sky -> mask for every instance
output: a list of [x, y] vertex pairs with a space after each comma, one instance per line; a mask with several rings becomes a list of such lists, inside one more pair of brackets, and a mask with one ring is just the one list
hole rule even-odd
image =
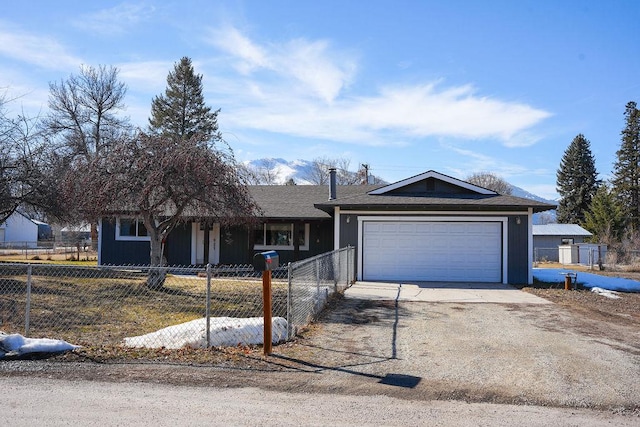
[[565, 0], [331, 1], [194, 1], [47, 1], [1, 0], [0, 5], [0, 90], [10, 114], [47, 115], [49, 84], [79, 73], [81, 66], [116, 66], [127, 89], [125, 114], [137, 126], [146, 127], [152, 98], [165, 92], [167, 75], [184, 55], [192, 59], [197, 74], [202, 74], [205, 103], [220, 111], [218, 118], [221, 133], [239, 161], [273, 158], [312, 160], [320, 158], [349, 159], [351, 171], [366, 163], [371, 173], [391, 183], [431, 170], [462, 179], [475, 172], [491, 171], [517, 186], [542, 197], [556, 199], [556, 173], [563, 154], [575, 136], [582, 133], [589, 140], [601, 180], [610, 177], [624, 122], [625, 105], [630, 101], [640, 102], [640, 2], [633, 0]]

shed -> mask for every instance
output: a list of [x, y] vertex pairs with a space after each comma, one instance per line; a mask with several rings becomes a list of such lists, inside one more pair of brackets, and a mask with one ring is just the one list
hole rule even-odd
[[37, 247], [38, 241], [38, 225], [25, 215], [16, 211], [7, 219], [4, 223], [0, 224], [0, 244], [2, 247], [9, 248], [17, 247], [22, 248], [26, 247], [33, 248]]
[[572, 245], [582, 243], [588, 238], [592, 236], [591, 233], [577, 224], [545, 224], [543, 225], [533, 225], [532, 228], [534, 255], [534, 262], [540, 262], [542, 261], [559, 262], [559, 246], [566, 245]]

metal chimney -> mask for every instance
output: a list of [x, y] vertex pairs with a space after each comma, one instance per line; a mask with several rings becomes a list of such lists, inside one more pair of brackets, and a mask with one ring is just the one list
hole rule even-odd
[[337, 183], [336, 176], [336, 169], [334, 168], [330, 168], [329, 171], [330, 178], [329, 181], [329, 200], [335, 200], [336, 198], [336, 185], [337, 187], [336, 181]]

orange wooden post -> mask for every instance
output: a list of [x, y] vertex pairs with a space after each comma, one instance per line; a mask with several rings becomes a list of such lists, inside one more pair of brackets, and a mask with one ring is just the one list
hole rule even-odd
[[264, 321], [263, 340], [263, 352], [265, 356], [271, 354], [272, 348], [272, 308], [271, 285], [271, 279], [272, 275], [270, 270], [264, 270], [262, 275], [263, 281], [263, 317]]
[[572, 279], [570, 275], [568, 274], [566, 274], [565, 277], [565, 290], [571, 290], [571, 283]]

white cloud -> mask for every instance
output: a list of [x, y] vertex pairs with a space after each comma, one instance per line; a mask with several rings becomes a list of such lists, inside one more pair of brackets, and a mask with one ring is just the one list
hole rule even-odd
[[356, 70], [356, 65], [349, 55], [333, 52], [328, 42], [323, 40], [311, 41], [301, 38], [292, 40], [279, 44], [267, 44], [259, 45], [232, 27], [226, 27], [221, 30], [211, 30], [207, 39], [209, 43], [231, 56], [234, 67], [241, 74], [250, 78], [259, 78], [277, 85], [281, 85], [281, 89], [291, 92], [298, 92], [299, 96], [316, 98], [330, 104], [350, 82]]
[[81, 65], [82, 60], [67, 52], [65, 47], [49, 36], [41, 36], [28, 33], [6, 23], [0, 21], [0, 55], [47, 69], [62, 70], [72, 68], [76, 68]]
[[109, 9], [103, 9], [97, 12], [83, 15], [73, 21], [73, 25], [77, 28], [91, 32], [106, 35], [121, 35], [127, 32], [131, 28], [143, 21], [148, 20], [155, 10], [154, 7], [141, 4], [122, 3]]
[[222, 51], [235, 57], [234, 65], [241, 74], [250, 74], [254, 69], [261, 68], [270, 68], [269, 61], [266, 53], [263, 48], [257, 45], [235, 28], [227, 27], [222, 30], [211, 30], [207, 38], [207, 42], [217, 47]]
[[216, 87], [222, 89], [228, 103], [224, 114], [233, 121], [234, 126], [304, 137], [371, 145], [388, 145], [390, 135], [396, 145], [418, 138], [441, 136], [474, 140], [494, 139], [509, 147], [529, 146], [537, 142], [538, 138], [532, 128], [552, 114], [523, 103], [506, 101], [480, 95], [473, 85], [446, 86], [441, 80], [411, 85], [383, 85], [374, 95], [358, 96], [346, 90], [354, 80], [358, 66], [355, 54], [334, 50], [326, 40], [311, 41], [299, 38], [278, 43], [257, 43], [234, 27], [226, 27], [222, 30], [211, 30], [206, 41], [225, 53], [227, 66], [221, 61], [216, 62], [218, 67], [215, 72]]
[[119, 77], [126, 82], [129, 88], [137, 90], [147, 90], [159, 93], [163, 91], [166, 85], [166, 80], [169, 72], [173, 70], [174, 63], [166, 61], [145, 61], [141, 62], [137, 62], [123, 63], [118, 65], [119, 72]]
[[422, 85], [386, 88], [377, 96], [362, 99], [351, 111], [351, 119], [359, 121], [361, 125], [378, 129], [390, 129], [421, 137], [441, 135], [473, 139], [486, 138], [498, 138], [509, 142], [516, 134], [549, 116], [549, 113], [521, 104], [513, 103], [477, 96], [471, 85], [445, 88], [440, 89], [440, 83], [436, 82]]
[[[507, 180], [513, 177], [531, 174], [531, 170], [517, 164], [507, 161], [498, 160], [496, 157], [483, 154], [475, 151], [452, 146], [442, 145], [447, 149], [454, 152], [459, 159], [456, 163], [462, 166], [461, 168], [451, 168], [455, 175], [463, 179], [472, 173], [489, 171]], [[462, 158], [467, 158], [467, 160], [462, 160]]]

